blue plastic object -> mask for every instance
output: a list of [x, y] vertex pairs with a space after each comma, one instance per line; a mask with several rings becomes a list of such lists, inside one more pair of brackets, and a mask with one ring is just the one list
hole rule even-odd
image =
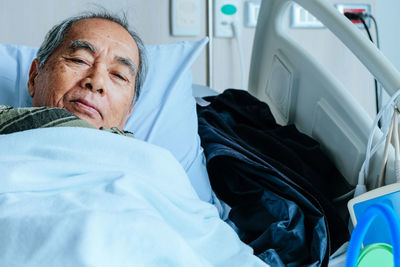
[[379, 216], [383, 217], [386, 221], [389, 227], [392, 239], [393, 249], [394, 266], [400, 267], [400, 221], [397, 215], [391, 207], [386, 204], [376, 203], [367, 208], [366, 210], [359, 220], [352, 234], [349, 245], [346, 262], [346, 267], [356, 267], [359, 259], [361, 245], [366, 234], [374, 219], [375, 219]]
[[[393, 209], [397, 213], [395, 214], [400, 214], [400, 206], [397, 204], [400, 203], [400, 190], [385, 194], [363, 201], [357, 203], [353, 205], [354, 214], [357, 220], [364, 214], [365, 210], [373, 204], [380, 203], [384, 204]], [[380, 243], [385, 243], [390, 245], [394, 245], [391, 241], [391, 235], [384, 217], [379, 216], [374, 219], [372, 223], [369, 227], [367, 234], [363, 237], [363, 245], [366, 246], [373, 244]]]

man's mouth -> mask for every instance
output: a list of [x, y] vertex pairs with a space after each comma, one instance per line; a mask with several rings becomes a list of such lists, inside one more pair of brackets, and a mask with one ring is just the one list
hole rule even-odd
[[84, 99], [78, 99], [70, 101], [73, 103], [78, 112], [79, 111], [83, 113], [89, 113], [86, 115], [93, 116], [98, 116], [102, 117], [101, 113], [99, 110], [95, 105]]

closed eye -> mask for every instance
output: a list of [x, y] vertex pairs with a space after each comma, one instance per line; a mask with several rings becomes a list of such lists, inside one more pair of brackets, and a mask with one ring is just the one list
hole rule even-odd
[[112, 73], [112, 75], [123, 81], [126, 81], [126, 79], [121, 75], [117, 73]]
[[84, 60], [77, 58], [69, 58], [66, 60], [73, 62], [73, 63], [82, 64], [87, 64]]

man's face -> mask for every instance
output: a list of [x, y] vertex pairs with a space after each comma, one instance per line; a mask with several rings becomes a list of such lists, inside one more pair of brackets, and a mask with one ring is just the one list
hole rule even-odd
[[102, 126], [107, 127], [116, 126], [122, 130], [133, 108], [131, 104], [134, 96], [135, 80], [139, 59], [138, 48], [135, 41], [125, 29], [116, 23], [102, 19], [86, 19], [73, 24], [60, 47], [50, 56], [43, 69], [39, 70], [38, 61], [33, 62], [30, 70], [28, 86], [30, 94], [33, 98], [33, 106], [46, 106], [63, 108], [69, 111], [98, 128]]

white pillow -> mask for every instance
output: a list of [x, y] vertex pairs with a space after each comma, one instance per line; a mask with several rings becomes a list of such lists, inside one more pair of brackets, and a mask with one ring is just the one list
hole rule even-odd
[[[187, 173], [192, 184], [201, 199], [205, 201], [212, 202], [211, 188], [205, 165], [205, 159], [197, 131], [197, 120], [195, 99], [192, 95], [192, 81], [191, 66], [208, 42], [208, 37], [198, 41], [187, 41], [164, 45], [146, 46], [148, 62], [148, 72], [139, 98], [131, 115], [126, 124], [125, 130], [133, 132], [136, 138], [161, 146], [169, 150], [181, 164]], [[6, 45], [0, 45], [0, 104], [9, 105], [16, 107], [26, 107], [31, 106], [32, 100], [27, 89], [28, 73], [32, 61], [36, 56], [37, 47]]]

